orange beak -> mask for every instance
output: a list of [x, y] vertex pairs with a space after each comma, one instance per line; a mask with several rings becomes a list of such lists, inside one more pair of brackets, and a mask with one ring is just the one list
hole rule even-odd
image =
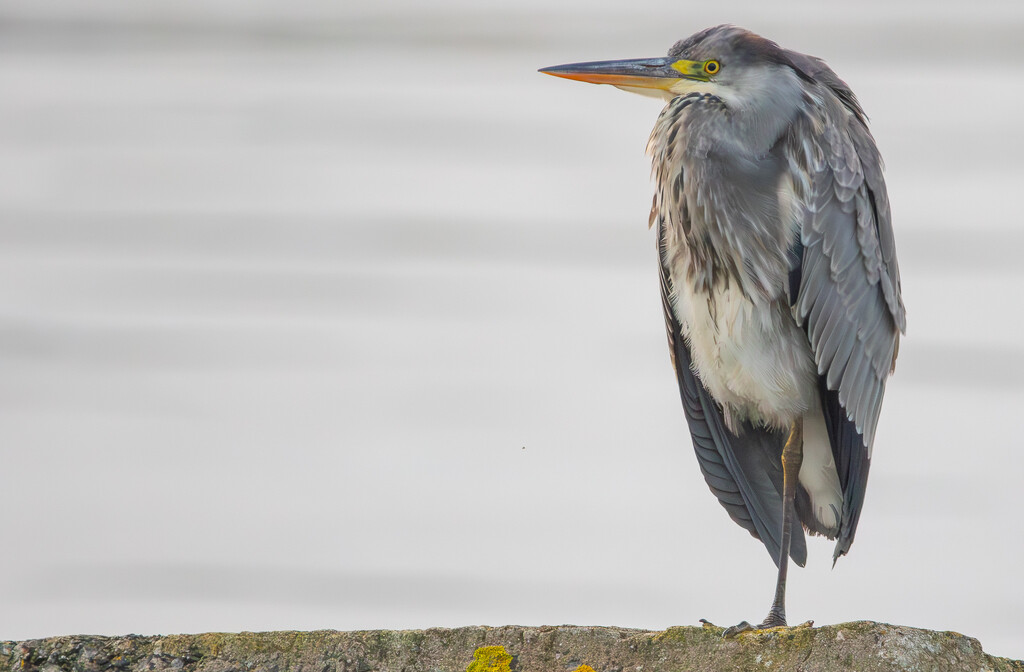
[[661, 58], [635, 59], [578, 63], [542, 68], [539, 72], [568, 79], [598, 84], [605, 84], [632, 89], [654, 89], [669, 90], [682, 79], [697, 79], [691, 75], [692, 69], [690, 61], [674, 61], [663, 57]]

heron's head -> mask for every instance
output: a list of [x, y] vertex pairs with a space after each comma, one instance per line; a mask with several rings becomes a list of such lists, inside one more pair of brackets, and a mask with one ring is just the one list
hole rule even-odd
[[728, 25], [706, 29], [678, 42], [672, 46], [666, 57], [578, 63], [542, 68], [540, 72], [569, 79], [601, 84], [609, 84], [627, 91], [668, 99], [693, 92], [710, 93], [729, 103], [743, 103], [777, 87], [788, 88], [793, 87], [797, 74], [785, 51], [773, 42], [744, 29]]

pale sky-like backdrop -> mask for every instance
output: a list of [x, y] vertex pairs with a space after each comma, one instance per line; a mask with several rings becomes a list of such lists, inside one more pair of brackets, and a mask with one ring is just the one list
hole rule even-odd
[[705, 486], [694, 457], [665, 343], [652, 234], [646, 227], [652, 189], [644, 148], [661, 103], [619, 91], [545, 77], [536, 68], [574, 61], [663, 55], [674, 41], [710, 25], [731, 22], [828, 61], [859, 95], [885, 159], [909, 326], [883, 408], [863, 517], [850, 554], [831, 569], [832, 543], [811, 539], [808, 567], [790, 571], [788, 609], [791, 622], [871, 620], [968, 633], [993, 654], [1024, 659], [1024, 457], [1019, 426], [1024, 410], [1024, 237], [1019, 204], [1024, 182], [1024, 3], [459, 1], [0, 0], [0, 511], [6, 527], [0, 561], [0, 640], [57, 635], [566, 623], [650, 628], [761, 619], [773, 596], [775, 568], [761, 544], [732, 522]]

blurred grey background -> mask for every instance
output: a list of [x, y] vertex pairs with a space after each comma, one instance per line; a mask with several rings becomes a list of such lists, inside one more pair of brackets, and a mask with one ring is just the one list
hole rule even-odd
[[673, 2], [268, 1], [2, 0], [0, 14], [0, 506], [7, 530], [0, 560], [0, 639], [72, 633], [163, 633], [219, 630], [412, 628], [472, 624], [610, 624], [648, 628], [759, 618], [770, 600], [775, 569], [760, 544], [732, 523], [705, 487], [693, 456], [662, 331], [653, 239], [646, 225], [652, 187], [644, 148], [659, 102], [538, 75], [538, 67], [581, 60], [662, 55], [673, 41], [711, 24], [734, 22], [828, 61], [861, 97], [886, 160], [910, 326], [882, 414], [866, 508], [852, 553], [830, 569], [831, 543], [813, 541], [807, 569], [790, 573], [790, 618], [827, 623], [867, 619], [970, 633], [992, 653], [1024, 658], [1021, 408], [1024, 404], [1024, 272], [1018, 195], [1024, 183], [1024, 3], [678, 3]]

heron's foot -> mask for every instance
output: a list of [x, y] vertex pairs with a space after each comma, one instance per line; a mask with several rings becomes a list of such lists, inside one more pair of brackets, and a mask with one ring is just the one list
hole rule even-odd
[[758, 630], [787, 626], [784, 609], [776, 607], [773, 607], [764, 621], [755, 627], [745, 620], [738, 624], [725, 629], [723, 633], [723, 638], [733, 638], [742, 633]]
[[725, 628], [721, 637], [728, 639], [734, 638], [744, 632], [754, 631], [756, 628], [747, 621], [743, 621], [738, 624]]
[[[756, 626], [752, 626], [749, 622], [745, 621], [733, 626], [724, 629], [722, 636], [727, 639], [735, 638], [740, 634], [746, 632], [757, 632], [777, 628], [783, 628], [792, 629], [813, 627], [813, 620], [809, 620], [796, 626], [789, 626], [784, 620], [780, 623], [778, 618], [774, 618], [771, 613], [768, 618], [762, 623]], [[710, 624], [705, 621], [702, 621], [706, 626]]]
[[785, 614], [785, 609], [773, 606], [765, 620], [756, 629], [766, 629], [776, 627], [784, 627], [788, 626]]
[[722, 628], [703, 618], [699, 620], [705, 630], [721, 630], [723, 638], [733, 638], [741, 632], [753, 631], [755, 628], [745, 621], [737, 625], [726, 628]]

